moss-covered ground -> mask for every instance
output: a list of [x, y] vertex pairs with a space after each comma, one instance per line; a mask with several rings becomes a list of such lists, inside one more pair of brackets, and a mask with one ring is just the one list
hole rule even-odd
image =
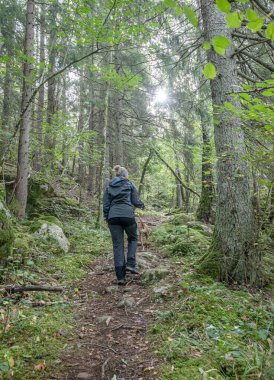
[[197, 274], [195, 267], [198, 260], [208, 248], [210, 241], [210, 235], [200, 226], [189, 227], [179, 224], [176, 217], [174, 221], [164, 224], [154, 231], [153, 236], [154, 243], [174, 262], [176, 270], [176, 280], [163, 300], [155, 323], [150, 330], [150, 338], [156, 354], [163, 358], [165, 364], [160, 376], [160, 380], [207, 380], [233, 380], [256, 379], [269, 380], [274, 378], [274, 368], [271, 356], [273, 348], [272, 333], [272, 318], [271, 289], [258, 290], [236, 286], [230, 288], [208, 277]]
[[19, 226], [16, 235], [16, 243], [14, 247], [14, 253], [6, 273], [5, 283], [18, 285], [43, 283], [49, 286], [61, 286], [65, 289], [63, 293], [37, 292], [28, 292], [21, 296], [17, 294], [7, 294], [4, 289], [0, 290], [0, 379], [22, 380], [47, 378], [52, 368], [58, 368], [61, 362], [59, 358], [61, 351], [66, 347], [75, 327], [73, 312], [80, 301], [77, 286], [77, 281], [86, 276], [93, 258], [108, 249], [110, 241], [106, 230], [95, 230], [90, 221], [82, 222], [72, 218], [63, 223], [64, 230], [71, 243], [70, 253], [64, 254], [59, 254], [44, 242], [38, 242], [30, 235], [29, 226]]

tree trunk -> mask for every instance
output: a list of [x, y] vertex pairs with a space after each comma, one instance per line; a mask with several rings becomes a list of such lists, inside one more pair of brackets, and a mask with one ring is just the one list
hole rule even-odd
[[17, 213], [19, 219], [23, 219], [25, 215], [28, 193], [28, 183], [29, 161], [29, 144], [30, 122], [31, 107], [27, 107], [32, 93], [32, 86], [31, 79], [32, 69], [31, 58], [33, 55], [34, 33], [34, 20], [35, 0], [28, 0], [27, 5], [26, 26], [25, 35], [24, 52], [27, 58], [23, 66], [23, 81], [22, 100], [21, 109], [23, 110], [27, 109], [23, 114], [20, 125], [20, 130], [18, 154], [18, 160], [17, 175], [15, 187], [15, 194], [18, 204]]
[[151, 159], [153, 155], [153, 151], [151, 150], [150, 150], [149, 154], [145, 162], [142, 172], [139, 186], [138, 191], [140, 196], [143, 191], [144, 185], [144, 180], [147, 169], [148, 166]]
[[[56, 110], [56, 79], [55, 77], [48, 80], [47, 101], [47, 132], [45, 136], [46, 160], [46, 165], [49, 165], [52, 169], [53, 165], [54, 156], [55, 140], [55, 132], [53, 122], [53, 117]], [[48, 54], [49, 58], [49, 76], [53, 73], [55, 69], [56, 55], [56, 50], [55, 46], [56, 42], [56, 26], [57, 8], [55, 3], [50, 8], [50, 15], [51, 21], [50, 25], [49, 48]]]
[[[45, 89], [43, 85], [39, 90], [38, 94], [37, 117], [36, 132], [37, 136], [37, 140], [36, 142], [37, 146], [34, 152], [33, 169], [40, 172], [41, 166], [41, 162], [42, 154], [41, 149], [43, 145], [43, 134], [42, 130], [43, 116], [44, 109], [45, 93]], [[44, 5], [41, 5], [40, 18], [40, 54], [39, 59], [40, 65], [44, 66], [45, 60], [45, 14]], [[44, 69], [42, 67], [40, 70], [40, 76], [43, 76]]]
[[203, 144], [202, 153], [202, 187], [200, 200], [196, 215], [198, 220], [203, 221], [207, 223], [213, 223], [214, 219], [213, 210], [214, 190], [212, 168], [211, 160], [212, 158], [212, 151], [210, 139], [210, 117], [207, 111], [200, 109], [199, 111], [201, 119], [202, 135]]
[[[217, 158], [217, 198], [216, 221], [211, 249], [201, 263], [201, 268], [212, 275], [217, 275], [219, 279], [226, 282], [249, 283], [253, 284], [260, 282], [261, 257], [256, 250], [257, 240], [257, 227], [255, 221], [251, 198], [249, 172], [246, 160], [246, 152], [243, 133], [239, 118], [232, 113], [222, 109], [225, 102], [232, 103], [237, 109], [241, 106], [230, 94], [238, 89], [237, 71], [233, 45], [227, 49], [224, 57], [216, 53], [212, 49], [208, 50], [208, 59], [216, 66], [217, 76], [210, 82], [214, 111], [214, 119], [219, 121], [215, 126], [215, 142]], [[227, 27], [225, 14], [218, 11], [213, 0], [201, 0], [201, 10], [206, 41], [211, 41], [214, 36], [222, 35], [232, 41], [231, 35], [232, 30]]]
[[83, 133], [84, 125], [84, 113], [85, 91], [84, 72], [83, 67], [80, 71], [79, 102], [79, 109], [78, 124], [77, 128], [78, 134], [78, 151], [79, 155], [78, 162], [78, 176], [80, 185], [83, 185], [84, 179], [84, 143], [82, 133]]

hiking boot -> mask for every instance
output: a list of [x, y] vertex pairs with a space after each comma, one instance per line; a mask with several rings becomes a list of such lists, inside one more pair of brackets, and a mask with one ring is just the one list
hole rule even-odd
[[126, 285], [126, 281], [124, 277], [123, 279], [117, 280], [117, 284], [120, 285]]
[[126, 271], [128, 271], [133, 274], [139, 274], [139, 271], [136, 269], [132, 267], [128, 266], [126, 266]]

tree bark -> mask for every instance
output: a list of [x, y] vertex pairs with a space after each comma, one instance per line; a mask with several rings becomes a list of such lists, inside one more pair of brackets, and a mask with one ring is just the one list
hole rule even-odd
[[214, 195], [214, 190], [212, 169], [212, 165], [211, 161], [212, 157], [212, 151], [210, 139], [210, 125], [211, 119], [209, 113], [205, 110], [200, 109], [199, 111], [201, 119], [202, 135], [203, 144], [202, 153], [202, 187], [200, 200], [196, 215], [198, 220], [203, 221], [207, 223], [213, 223], [214, 221], [213, 205]]
[[[17, 176], [15, 186], [15, 195], [18, 203], [17, 214], [19, 219], [23, 219], [25, 216], [28, 193], [28, 183], [29, 161], [29, 144], [30, 122], [30, 117], [31, 109], [29, 108], [24, 114], [21, 120], [20, 127], [19, 145], [18, 152], [18, 159]], [[35, 0], [28, 0], [27, 4], [26, 27], [25, 34], [24, 52], [27, 58], [23, 66], [23, 84], [21, 110], [24, 110], [29, 102], [32, 94], [32, 84], [31, 82], [32, 66], [30, 59], [33, 55], [34, 33], [34, 22]]]
[[[39, 90], [38, 94], [37, 117], [36, 131], [37, 137], [37, 143], [36, 141], [37, 146], [34, 152], [33, 169], [40, 172], [41, 166], [41, 160], [42, 158], [41, 149], [43, 145], [43, 134], [42, 130], [43, 116], [45, 97], [45, 89], [43, 85]], [[45, 64], [45, 12], [44, 5], [41, 5], [40, 18], [40, 50], [39, 61], [42, 66]], [[40, 70], [40, 76], [43, 76], [44, 69], [42, 68]]]
[[[53, 117], [56, 110], [56, 77], [51, 77], [48, 82], [47, 97], [47, 132], [45, 135], [45, 141], [46, 155], [45, 153], [46, 161], [46, 165], [49, 165], [52, 169], [53, 165], [55, 144], [55, 132], [53, 123], [54, 121]], [[49, 77], [53, 74], [55, 70], [56, 58], [56, 47], [55, 49], [56, 41], [56, 26], [57, 8], [56, 4], [52, 4], [50, 8], [50, 16], [51, 20], [50, 25], [49, 48], [48, 54], [49, 58]]]
[[[237, 108], [241, 106], [230, 94], [238, 89], [237, 70], [233, 44], [231, 44], [224, 57], [216, 53], [211, 49], [207, 51], [208, 59], [216, 66], [217, 76], [210, 82], [214, 111], [214, 119], [219, 121], [215, 125], [215, 142], [217, 158], [217, 197], [216, 222], [211, 249], [201, 263], [201, 268], [208, 273], [218, 276], [220, 280], [227, 282], [247, 283], [256, 284], [260, 282], [261, 256], [256, 250], [257, 242], [257, 228], [251, 201], [250, 180], [249, 171], [246, 160], [246, 152], [244, 140], [244, 136], [239, 118], [234, 114], [223, 109], [225, 101], [232, 104]], [[206, 41], [211, 41], [214, 36], [222, 35], [232, 41], [232, 34], [226, 23], [225, 14], [218, 11], [213, 0], [201, 0], [201, 11]]]
[[141, 197], [141, 193], [143, 192], [144, 184], [144, 180], [147, 169], [148, 166], [151, 159], [153, 155], [153, 151], [151, 149], [147, 158], [143, 167], [143, 168], [142, 172], [139, 186], [138, 191], [138, 192]]

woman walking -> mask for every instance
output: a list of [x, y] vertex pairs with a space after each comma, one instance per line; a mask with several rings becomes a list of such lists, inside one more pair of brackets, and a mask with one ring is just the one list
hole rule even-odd
[[[138, 240], [137, 225], [134, 215], [133, 207], [144, 209], [144, 204], [140, 199], [136, 188], [128, 179], [128, 172], [126, 168], [116, 165], [113, 170], [117, 176], [109, 183], [104, 193], [103, 202], [103, 209], [104, 217], [108, 224], [112, 237], [114, 257], [115, 270], [119, 286], [126, 283], [125, 279], [126, 271], [128, 271], [134, 274], [138, 274], [136, 267], [136, 253]], [[128, 239], [127, 256], [125, 260], [124, 247], [124, 231], [126, 232]]]

